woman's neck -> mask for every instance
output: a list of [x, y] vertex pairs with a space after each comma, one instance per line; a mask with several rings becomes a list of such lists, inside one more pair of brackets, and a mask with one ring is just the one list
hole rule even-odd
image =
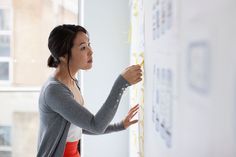
[[61, 82], [69, 86], [74, 85], [75, 85], [75, 79], [76, 81], [75, 74], [77, 73], [70, 72], [70, 75], [68, 69], [68, 68], [63, 67], [59, 66], [56, 68], [56, 70], [54, 74], [55, 78]]

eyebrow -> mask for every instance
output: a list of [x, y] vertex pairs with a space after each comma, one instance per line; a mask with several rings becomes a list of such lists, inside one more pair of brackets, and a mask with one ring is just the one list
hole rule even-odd
[[86, 44], [86, 42], [82, 42], [82, 43], [81, 42], [79, 46], [83, 45], [82, 44]]
[[[83, 45], [82, 44], [86, 44], [86, 42], [82, 42], [82, 43], [81, 42], [79, 46]], [[90, 41], [87, 42], [90, 43]]]

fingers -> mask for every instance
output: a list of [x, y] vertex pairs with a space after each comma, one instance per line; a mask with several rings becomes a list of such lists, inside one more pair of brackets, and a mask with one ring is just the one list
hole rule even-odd
[[142, 81], [142, 78], [139, 78], [137, 79], [132, 83], [135, 84], [139, 82]]
[[132, 125], [138, 122], [138, 120], [134, 120], [130, 122], [130, 125]]
[[134, 112], [138, 110], [139, 108], [139, 104], [136, 105], [129, 110], [129, 114]]
[[130, 109], [131, 110], [135, 110], [135, 109], [139, 108], [139, 104], [137, 104]]
[[138, 104], [136, 105], [129, 110], [127, 117], [128, 120], [130, 120], [138, 113], [139, 105]]
[[138, 112], [139, 111], [137, 111], [135, 112], [129, 113], [126, 118], [129, 122]]
[[135, 84], [141, 81], [142, 80], [141, 76], [142, 78], [142, 73], [141, 66], [139, 65], [135, 65], [134, 68], [134, 74], [135, 72], [134, 80], [133, 84]]
[[141, 68], [141, 67], [138, 63], [137, 65], [133, 65], [133, 69], [136, 70], [140, 70]]
[[135, 112], [135, 113], [131, 115], [130, 119], [132, 119], [138, 112], [139, 111]]
[[127, 68], [130, 68], [134, 70], [142, 69], [140, 68], [142, 67], [138, 64], [134, 65], [132, 65]]
[[122, 76], [131, 84], [134, 84], [139, 82], [143, 79], [141, 78], [142, 76], [142, 71], [141, 66], [137, 64], [138, 65], [133, 65], [127, 68], [126, 68], [124, 72], [122, 72]]
[[138, 104], [134, 106], [129, 110], [129, 111], [124, 121], [124, 124], [125, 128], [128, 128], [129, 126], [134, 124], [138, 122], [138, 120], [137, 119], [133, 120], [131, 119], [133, 119], [135, 115], [137, 115], [139, 107], [139, 104]]
[[134, 124], [138, 122], [137, 118], [136, 120], [130, 121], [127, 123], [126, 122], [125, 128], [128, 128], [129, 126]]

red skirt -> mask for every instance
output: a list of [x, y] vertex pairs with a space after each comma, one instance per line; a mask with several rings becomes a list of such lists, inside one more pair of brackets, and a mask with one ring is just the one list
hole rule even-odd
[[64, 152], [64, 156], [62, 157], [80, 157], [80, 155], [78, 151], [78, 147], [77, 149], [79, 141], [74, 141], [76, 142], [67, 142], [66, 145]]

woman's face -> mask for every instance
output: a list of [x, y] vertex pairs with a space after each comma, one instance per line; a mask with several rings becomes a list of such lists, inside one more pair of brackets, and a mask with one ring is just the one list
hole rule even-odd
[[90, 46], [89, 38], [88, 38], [87, 34], [86, 34], [82, 32], [78, 32], [74, 40], [73, 46], [71, 50], [70, 66], [73, 70], [78, 71], [79, 69], [86, 70], [91, 69], [93, 60], [92, 55], [93, 54], [92, 50]]

